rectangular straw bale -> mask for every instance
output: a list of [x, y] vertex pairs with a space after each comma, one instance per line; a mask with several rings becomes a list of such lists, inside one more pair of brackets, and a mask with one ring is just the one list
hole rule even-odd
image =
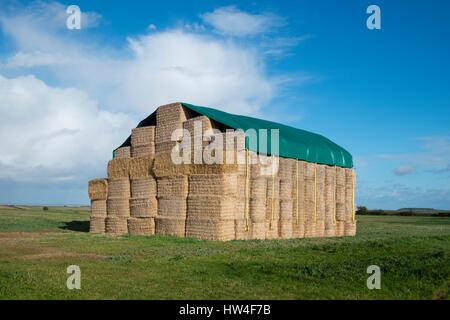
[[204, 240], [208, 240], [225, 241], [234, 240], [235, 236], [235, 230], [234, 219], [217, 219], [205, 218], [207, 217], [201, 219], [193, 218], [189, 216], [186, 222], [186, 237], [189, 237]]
[[131, 198], [130, 201], [130, 213], [131, 217], [140, 218], [147, 218], [154, 217], [157, 215], [158, 211], [157, 201], [155, 197], [151, 198]]
[[152, 176], [152, 171], [154, 160], [153, 156], [142, 156], [144, 157], [135, 158], [131, 159], [130, 164], [130, 169], [129, 171], [130, 179], [134, 179], [145, 178]]
[[293, 175], [295, 171], [295, 164], [296, 160], [295, 159], [279, 157], [279, 167], [278, 176], [283, 180], [291, 180], [293, 179]]
[[345, 236], [345, 221], [337, 221], [336, 224], [336, 236], [339, 237]]
[[251, 221], [248, 221], [248, 227], [246, 219], [236, 219], [234, 220], [235, 224], [235, 239], [238, 240], [248, 240], [252, 239], [252, 225]]
[[309, 162], [305, 162], [305, 168], [304, 175], [306, 180], [314, 180], [315, 176], [316, 164], [314, 163]]
[[[246, 201], [245, 197], [239, 196], [238, 195], [235, 199], [235, 219], [241, 219], [245, 218], [246, 212]], [[248, 213], [249, 218], [250, 216], [249, 211], [247, 211]]]
[[130, 206], [129, 199], [117, 198], [111, 198], [107, 200], [107, 214], [109, 218], [109, 216], [118, 217], [129, 217], [130, 215]]
[[193, 164], [191, 165], [184, 164], [178, 165], [174, 165], [172, 161], [170, 153], [157, 153], [155, 156], [155, 163], [154, 161], [153, 171], [156, 177], [165, 177], [181, 175], [206, 174], [215, 174], [236, 173], [239, 165], [215, 165], [217, 164], [209, 165], [204, 164], [200, 165]]
[[267, 197], [268, 179], [265, 177], [260, 177], [256, 178], [253, 178], [248, 180], [250, 187], [250, 197], [253, 199], [266, 199]]
[[131, 148], [128, 146], [124, 147], [122, 147], [115, 150], [114, 154], [114, 158], [119, 158], [117, 159], [124, 158], [130, 158], [131, 156]]
[[315, 236], [318, 237], [323, 237], [325, 234], [325, 221], [323, 220], [317, 220], [315, 224]]
[[99, 217], [91, 216], [90, 219], [90, 233], [94, 233], [103, 234], [105, 233], [105, 217]]
[[326, 166], [322, 165], [317, 165], [317, 174], [316, 185], [317, 191], [316, 189], [317, 213], [317, 220], [320, 221], [324, 221], [325, 219], [325, 184]]
[[128, 230], [127, 217], [122, 217], [108, 216], [105, 221], [105, 226], [106, 232], [107, 234], [116, 235], [123, 235], [128, 234]]
[[169, 235], [181, 237], [185, 237], [186, 218], [161, 217], [160, 217], [160, 216], [155, 218], [155, 234], [160, 235]]
[[325, 214], [325, 230], [332, 230], [325, 233], [329, 236], [334, 235], [336, 217], [335, 216], [336, 203], [335, 188], [335, 167], [326, 167], [325, 172]]
[[156, 179], [151, 176], [147, 176], [149, 177], [142, 178], [132, 179], [130, 184], [131, 188], [131, 196], [134, 198], [152, 198], [156, 197], [157, 193], [157, 186]]
[[281, 200], [280, 203], [280, 219], [287, 220], [291, 220], [294, 218], [293, 215], [293, 200]]
[[339, 221], [345, 221], [347, 220], [346, 211], [346, 207], [345, 203], [337, 203], [336, 206], [336, 220]]
[[199, 133], [204, 134], [206, 130], [211, 130], [213, 127], [211, 121], [208, 117], [204, 116], [199, 116], [186, 120], [183, 124], [183, 129], [188, 130], [192, 137], [195, 133], [194, 130], [196, 124], [197, 126], [201, 125], [202, 131]]
[[128, 178], [129, 176], [130, 165], [131, 159], [127, 158], [122, 158], [124, 159], [114, 159], [109, 161], [107, 170], [108, 172], [108, 178], [112, 179], [121, 178]]
[[154, 145], [155, 141], [155, 126], [144, 126], [146, 127], [141, 127], [132, 129], [131, 140], [131, 145], [134, 147], [144, 146], [152, 144]]
[[280, 199], [283, 200], [292, 200], [292, 193], [293, 183], [291, 179], [287, 180], [285, 179], [281, 179], [279, 188], [280, 190]]
[[152, 144], [136, 146], [133, 146], [131, 149], [133, 158], [137, 158], [149, 156], [152, 158], [154, 158], [155, 154], [155, 145], [153, 142]]
[[107, 213], [107, 209], [106, 200], [91, 200], [91, 217], [106, 217]]
[[[181, 129], [183, 129], [183, 123], [181, 122], [172, 122], [170, 123], [159, 124], [156, 126], [155, 135], [155, 143], [157, 144], [165, 142], [174, 141], [181, 141], [183, 137], [183, 134]], [[178, 134], [174, 133], [177, 129]]]
[[88, 189], [89, 199], [92, 200], [104, 200], [107, 198], [108, 190], [108, 183], [106, 179], [95, 179], [88, 182]]
[[279, 233], [278, 226], [279, 220], [277, 219], [272, 219], [274, 220], [268, 219], [266, 219], [265, 234], [265, 239], [278, 239], [279, 237]]
[[292, 220], [292, 234], [293, 238], [302, 238], [304, 237], [305, 229], [304, 224], [304, 220], [298, 219], [298, 220], [294, 217]]
[[189, 178], [189, 195], [201, 195], [205, 194], [214, 195], [218, 195], [237, 196], [237, 174], [202, 174], [198, 175], [191, 175]]
[[355, 236], [356, 234], [356, 222], [350, 221], [346, 221], [344, 227], [344, 235], [347, 236]]
[[340, 167], [336, 167], [336, 182], [337, 186], [339, 186], [345, 188], [346, 175], [345, 168]]
[[108, 182], [108, 199], [113, 198], [118, 198], [129, 199], [131, 195], [130, 184], [130, 180], [127, 178], [118, 178], [116, 179], [109, 179]]
[[189, 189], [188, 181], [188, 177], [184, 175], [180, 175], [176, 176], [171, 176], [159, 178], [157, 180], [157, 194], [159, 198], [166, 197], [187, 197]]
[[289, 239], [293, 238], [293, 224], [292, 219], [280, 219], [278, 223], [278, 226], [279, 230], [278, 229], [280, 239]]
[[156, 117], [157, 125], [174, 122], [183, 122], [192, 117], [194, 113], [188, 109], [183, 107], [181, 103], [173, 103], [161, 106], [156, 110]]
[[188, 217], [195, 219], [234, 219], [235, 215], [235, 198], [225, 196], [203, 195], [199, 196], [197, 195], [193, 195], [188, 197], [187, 205], [188, 207]]
[[305, 223], [305, 237], [308, 238], [316, 237], [316, 221], [312, 220], [306, 220]]
[[345, 169], [346, 173], [346, 184], [345, 193], [346, 215], [346, 221], [352, 221], [354, 216], [354, 212], [355, 208], [354, 203], [354, 178], [353, 180], [354, 171], [351, 169]]
[[155, 223], [153, 218], [135, 218], [131, 217], [133, 218], [128, 218], [128, 231], [130, 235], [151, 235], [155, 234]]
[[165, 198], [158, 198], [158, 215], [160, 216], [167, 217], [186, 218], [187, 212], [187, 202], [186, 198], [182, 197], [169, 197]]
[[266, 218], [266, 212], [267, 204], [268, 200], [264, 198], [258, 198], [254, 199], [250, 199], [249, 204], [249, 216], [251, 220], [257, 222], [264, 221]]
[[156, 143], [155, 146], [155, 156], [156, 158], [156, 154], [163, 153], [168, 153], [170, 157], [172, 150], [176, 150], [177, 154], [179, 153], [180, 147], [179, 142], [173, 141], [167, 141], [165, 142]]

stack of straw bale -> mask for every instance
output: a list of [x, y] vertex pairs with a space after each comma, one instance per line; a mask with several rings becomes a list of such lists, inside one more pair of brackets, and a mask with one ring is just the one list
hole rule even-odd
[[107, 214], [107, 209], [106, 202], [108, 191], [108, 183], [106, 179], [95, 179], [90, 181], [89, 182], [88, 189], [89, 197], [91, 201], [90, 229], [90, 233], [105, 233], [105, 221]]
[[[123, 147], [115, 150], [115, 158], [108, 163], [108, 179], [97, 179], [89, 182], [89, 196], [91, 200], [91, 232], [121, 235], [125, 234], [144, 235], [160, 234], [209, 240], [287, 239], [291, 238], [314, 237], [355, 236], [356, 224], [354, 213], [354, 199], [355, 175], [354, 170], [291, 159], [260, 155], [245, 149], [245, 138], [242, 132], [224, 132], [223, 126], [186, 109], [179, 103], [158, 107], [156, 114], [156, 125], [133, 129], [131, 136], [131, 147]], [[189, 131], [192, 146], [190, 163], [177, 165], [172, 162], [171, 151], [183, 138], [182, 134], [174, 137], [176, 141], [172, 141], [172, 134], [175, 129], [184, 129]], [[232, 144], [224, 144], [222, 164], [207, 164], [217, 158], [216, 142], [227, 142], [226, 138], [230, 133], [233, 137]], [[201, 122], [202, 132], [194, 132], [195, 122]], [[198, 144], [202, 148], [196, 149], [194, 143], [196, 139]]]

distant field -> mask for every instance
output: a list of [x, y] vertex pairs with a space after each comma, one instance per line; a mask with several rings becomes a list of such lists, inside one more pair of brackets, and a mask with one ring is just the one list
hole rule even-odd
[[[51, 208], [44, 212], [40, 206], [22, 209], [0, 208], [0, 299], [289, 299], [450, 299], [450, 218], [438, 217], [358, 216], [358, 235], [352, 238], [300, 239], [293, 240], [210, 242], [168, 237], [123, 237], [117, 238], [87, 234], [89, 210], [82, 208]], [[66, 267], [73, 264], [80, 265], [82, 274], [82, 290], [69, 291], [66, 287]], [[374, 264], [380, 266], [382, 273], [382, 290], [368, 290], [366, 286], [366, 267]]]

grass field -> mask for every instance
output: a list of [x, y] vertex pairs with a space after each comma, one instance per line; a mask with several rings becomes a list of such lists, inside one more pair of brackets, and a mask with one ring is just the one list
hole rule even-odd
[[[117, 238], [87, 234], [89, 213], [86, 209], [54, 208], [44, 212], [40, 206], [23, 209], [0, 208], [0, 299], [448, 299], [450, 294], [450, 218], [430, 217], [366, 216], [358, 217], [358, 236], [351, 238], [302, 239], [277, 241], [235, 241], [224, 243], [162, 237], [123, 237]], [[66, 268], [73, 263], [81, 268], [81, 290], [67, 290], [66, 285]], [[382, 269], [381, 290], [367, 290], [367, 266], [376, 264]]]

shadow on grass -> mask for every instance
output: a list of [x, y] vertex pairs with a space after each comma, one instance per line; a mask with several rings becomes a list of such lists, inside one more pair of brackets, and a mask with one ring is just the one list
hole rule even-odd
[[68, 222], [65, 222], [63, 226], [60, 227], [61, 229], [74, 231], [81, 232], [89, 232], [90, 222], [88, 221], [72, 221]]

